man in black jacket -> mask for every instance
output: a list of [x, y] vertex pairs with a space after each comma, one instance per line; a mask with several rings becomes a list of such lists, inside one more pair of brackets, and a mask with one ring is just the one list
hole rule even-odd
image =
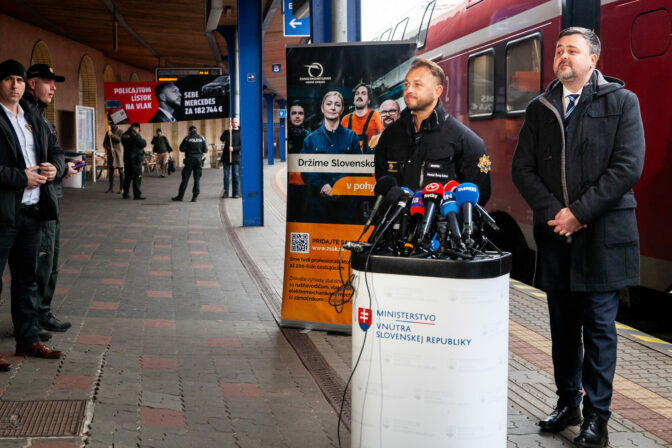
[[553, 81], [544, 93], [528, 105], [512, 165], [513, 181], [533, 211], [533, 230], [538, 252], [537, 285], [547, 292], [552, 340], [552, 355], [558, 398], [556, 410], [538, 425], [545, 431], [556, 432], [581, 421], [579, 406], [582, 400], [584, 421], [574, 443], [581, 447], [602, 447], [608, 444], [607, 426], [615, 372], [617, 336], [615, 322], [618, 306], [618, 289], [639, 284], [639, 248], [633, 189], [643, 170], [645, 146], [643, 129], [637, 97], [625, 88], [622, 81], [604, 76], [595, 69], [600, 52], [600, 40], [592, 31], [582, 28], [569, 28], [559, 34], [554, 61], [554, 71], [558, 79]]
[[[66, 170], [63, 155], [59, 147], [49, 145], [50, 132], [39, 118], [29, 110], [25, 110], [19, 103], [25, 91], [26, 70], [20, 63], [14, 60], [6, 60], [0, 64], [0, 271], [4, 270], [5, 263], [9, 262], [12, 280], [11, 290], [11, 311], [16, 343], [16, 355], [49, 358], [59, 358], [63, 352], [50, 349], [40, 342], [38, 332], [36, 264], [40, 245], [40, 221], [57, 219], [58, 205], [52, 181]], [[11, 365], [0, 358], [0, 370], [7, 371]]]
[[185, 192], [188, 184], [189, 178], [192, 172], [194, 179], [191, 202], [196, 202], [200, 191], [200, 180], [202, 173], [202, 163], [204, 155], [207, 151], [207, 146], [205, 138], [198, 134], [196, 126], [190, 126], [189, 131], [189, 135], [184, 138], [180, 145], [179, 151], [185, 153], [185, 164], [182, 173], [182, 178], [177, 196], [172, 198], [173, 201], [182, 201]]
[[[58, 263], [60, 248], [60, 223], [58, 219], [43, 221], [41, 225], [41, 241], [37, 267], [37, 298], [39, 323], [41, 328], [40, 335], [40, 340], [47, 340], [51, 335], [44, 330], [62, 332], [72, 327], [69, 322], [62, 322], [54, 316], [51, 306], [58, 276]], [[49, 130], [49, 146], [62, 153], [55, 128], [44, 115], [44, 111], [53, 98], [56, 88], [54, 83], [66, 81], [64, 77], [56, 75], [51, 67], [45, 64], [35, 64], [27, 70], [26, 92], [21, 102], [25, 109], [30, 109], [43, 123], [45, 128]], [[62, 197], [62, 180], [82, 170], [73, 170], [74, 162], [68, 162], [66, 172], [61, 176], [56, 176], [53, 182], [60, 208], [60, 201]]]
[[140, 135], [140, 123], [133, 123], [129, 129], [122, 135], [122, 144], [124, 148], [124, 162], [126, 174], [124, 181], [122, 198], [126, 199], [130, 198], [129, 191], [131, 180], [133, 183], [133, 188], [134, 200], [142, 200], [147, 199], [141, 194], [142, 164], [144, 157], [144, 149], [146, 146], [146, 141]]
[[[229, 179], [232, 177], [231, 181], [232, 187], [233, 198], [239, 198], [241, 190], [240, 172], [241, 156], [241, 146], [240, 123], [238, 118], [233, 118], [231, 136], [229, 136], [229, 131], [224, 131], [219, 139], [224, 143], [224, 147], [220, 161], [223, 163], [224, 177], [224, 192], [221, 198], [225, 198], [229, 196]], [[229, 175], [232, 171], [232, 176]]]
[[482, 139], [456, 119], [445, 112], [440, 99], [445, 81], [445, 75], [442, 69], [434, 62], [421, 58], [415, 58], [406, 76], [403, 96], [407, 107], [401, 114], [400, 118], [386, 128], [380, 137], [375, 152], [375, 174], [376, 180], [385, 175], [393, 176], [399, 185], [417, 190], [432, 182], [446, 183], [451, 180], [475, 183], [479, 189], [479, 204], [485, 204], [490, 197], [490, 162]]

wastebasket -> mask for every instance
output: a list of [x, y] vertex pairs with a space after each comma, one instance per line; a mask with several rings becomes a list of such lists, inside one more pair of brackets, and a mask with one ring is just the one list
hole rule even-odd
[[[84, 166], [80, 174], [76, 174], [62, 181], [62, 186], [68, 188], [82, 188], [84, 184], [85, 180], [85, 176], [86, 166]], [[84, 160], [84, 154], [75, 152], [65, 152], [65, 158], [69, 160]]]
[[467, 261], [371, 256], [367, 263], [367, 254], [351, 254], [354, 277], [352, 344], [353, 373], [352, 385], [351, 439], [353, 447], [444, 447], [459, 448], [506, 447], [507, 422], [509, 273], [511, 269], [511, 254], [504, 254], [480, 257]]

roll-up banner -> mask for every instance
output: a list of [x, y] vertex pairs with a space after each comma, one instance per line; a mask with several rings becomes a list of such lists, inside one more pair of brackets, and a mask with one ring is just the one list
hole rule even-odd
[[149, 82], [105, 83], [105, 90], [106, 110], [112, 124], [152, 123], [223, 118], [230, 117], [230, 95], [229, 76], [199, 76], [199, 77], [166, 82]]
[[378, 108], [389, 100], [396, 101], [403, 110], [403, 82], [416, 50], [415, 43], [361, 43], [288, 46], [286, 50], [288, 110], [288, 158], [287, 221], [282, 310], [282, 325], [304, 328], [351, 332], [351, 289], [341, 287], [351, 274], [348, 268], [349, 252], [339, 250], [344, 242], [356, 240], [363, 231], [368, 211], [373, 205], [375, 147], [380, 135], [389, 121], [381, 118]]

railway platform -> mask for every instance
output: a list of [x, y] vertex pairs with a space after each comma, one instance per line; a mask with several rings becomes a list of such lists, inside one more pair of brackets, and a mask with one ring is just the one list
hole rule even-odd
[[[55, 333], [48, 345], [66, 351], [61, 361], [15, 357], [9, 308], [9, 270], [5, 270], [0, 305], [0, 353], [14, 365], [10, 373], [0, 373], [0, 447], [76, 448], [81, 447], [333, 447], [350, 446], [348, 398], [338, 431], [338, 411], [351, 363], [350, 336], [278, 327], [283, 277], [286, 165], [280, 162], [264, 168], [264, 227], [242, 227], [242, 201], [221, 198], [221, 170], [205, 169], [198, 203], [170, 201], [177, 189], [180, 174], [164, 178], [146, 177], [142, 183], [146, 201], [122, 200], [118, 194], [105, 194], [106, 183], [87, 183], [85, 189], [66, 190], [62, 213], [60, 272], [53, 309], [57, 317], [74, 325], [66, 333]], [[570, 447], [578, 426], [554, 435], [539, 433], [535, 421], [550, 412], [555, 402], [547, 311], [544, 293], [512, 279], [510, 293], [508, 447]], [[609, 431], [611, 447], [672, 447], [672, 346], [619, 323], [618, 362]]]

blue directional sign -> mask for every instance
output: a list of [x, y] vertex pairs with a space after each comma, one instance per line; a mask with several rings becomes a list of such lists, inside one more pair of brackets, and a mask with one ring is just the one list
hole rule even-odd
[[293, 4], [292, 0], [283, 0], [283, 28], [285, 37], [291, 36], [296, 37], [301, 37], [310, 36], [310, 14], [301, 19], [298, 19], [293, 16]]
[[287, 109], [278, 109], [278, 118], [286, 118], [287, 116]]

